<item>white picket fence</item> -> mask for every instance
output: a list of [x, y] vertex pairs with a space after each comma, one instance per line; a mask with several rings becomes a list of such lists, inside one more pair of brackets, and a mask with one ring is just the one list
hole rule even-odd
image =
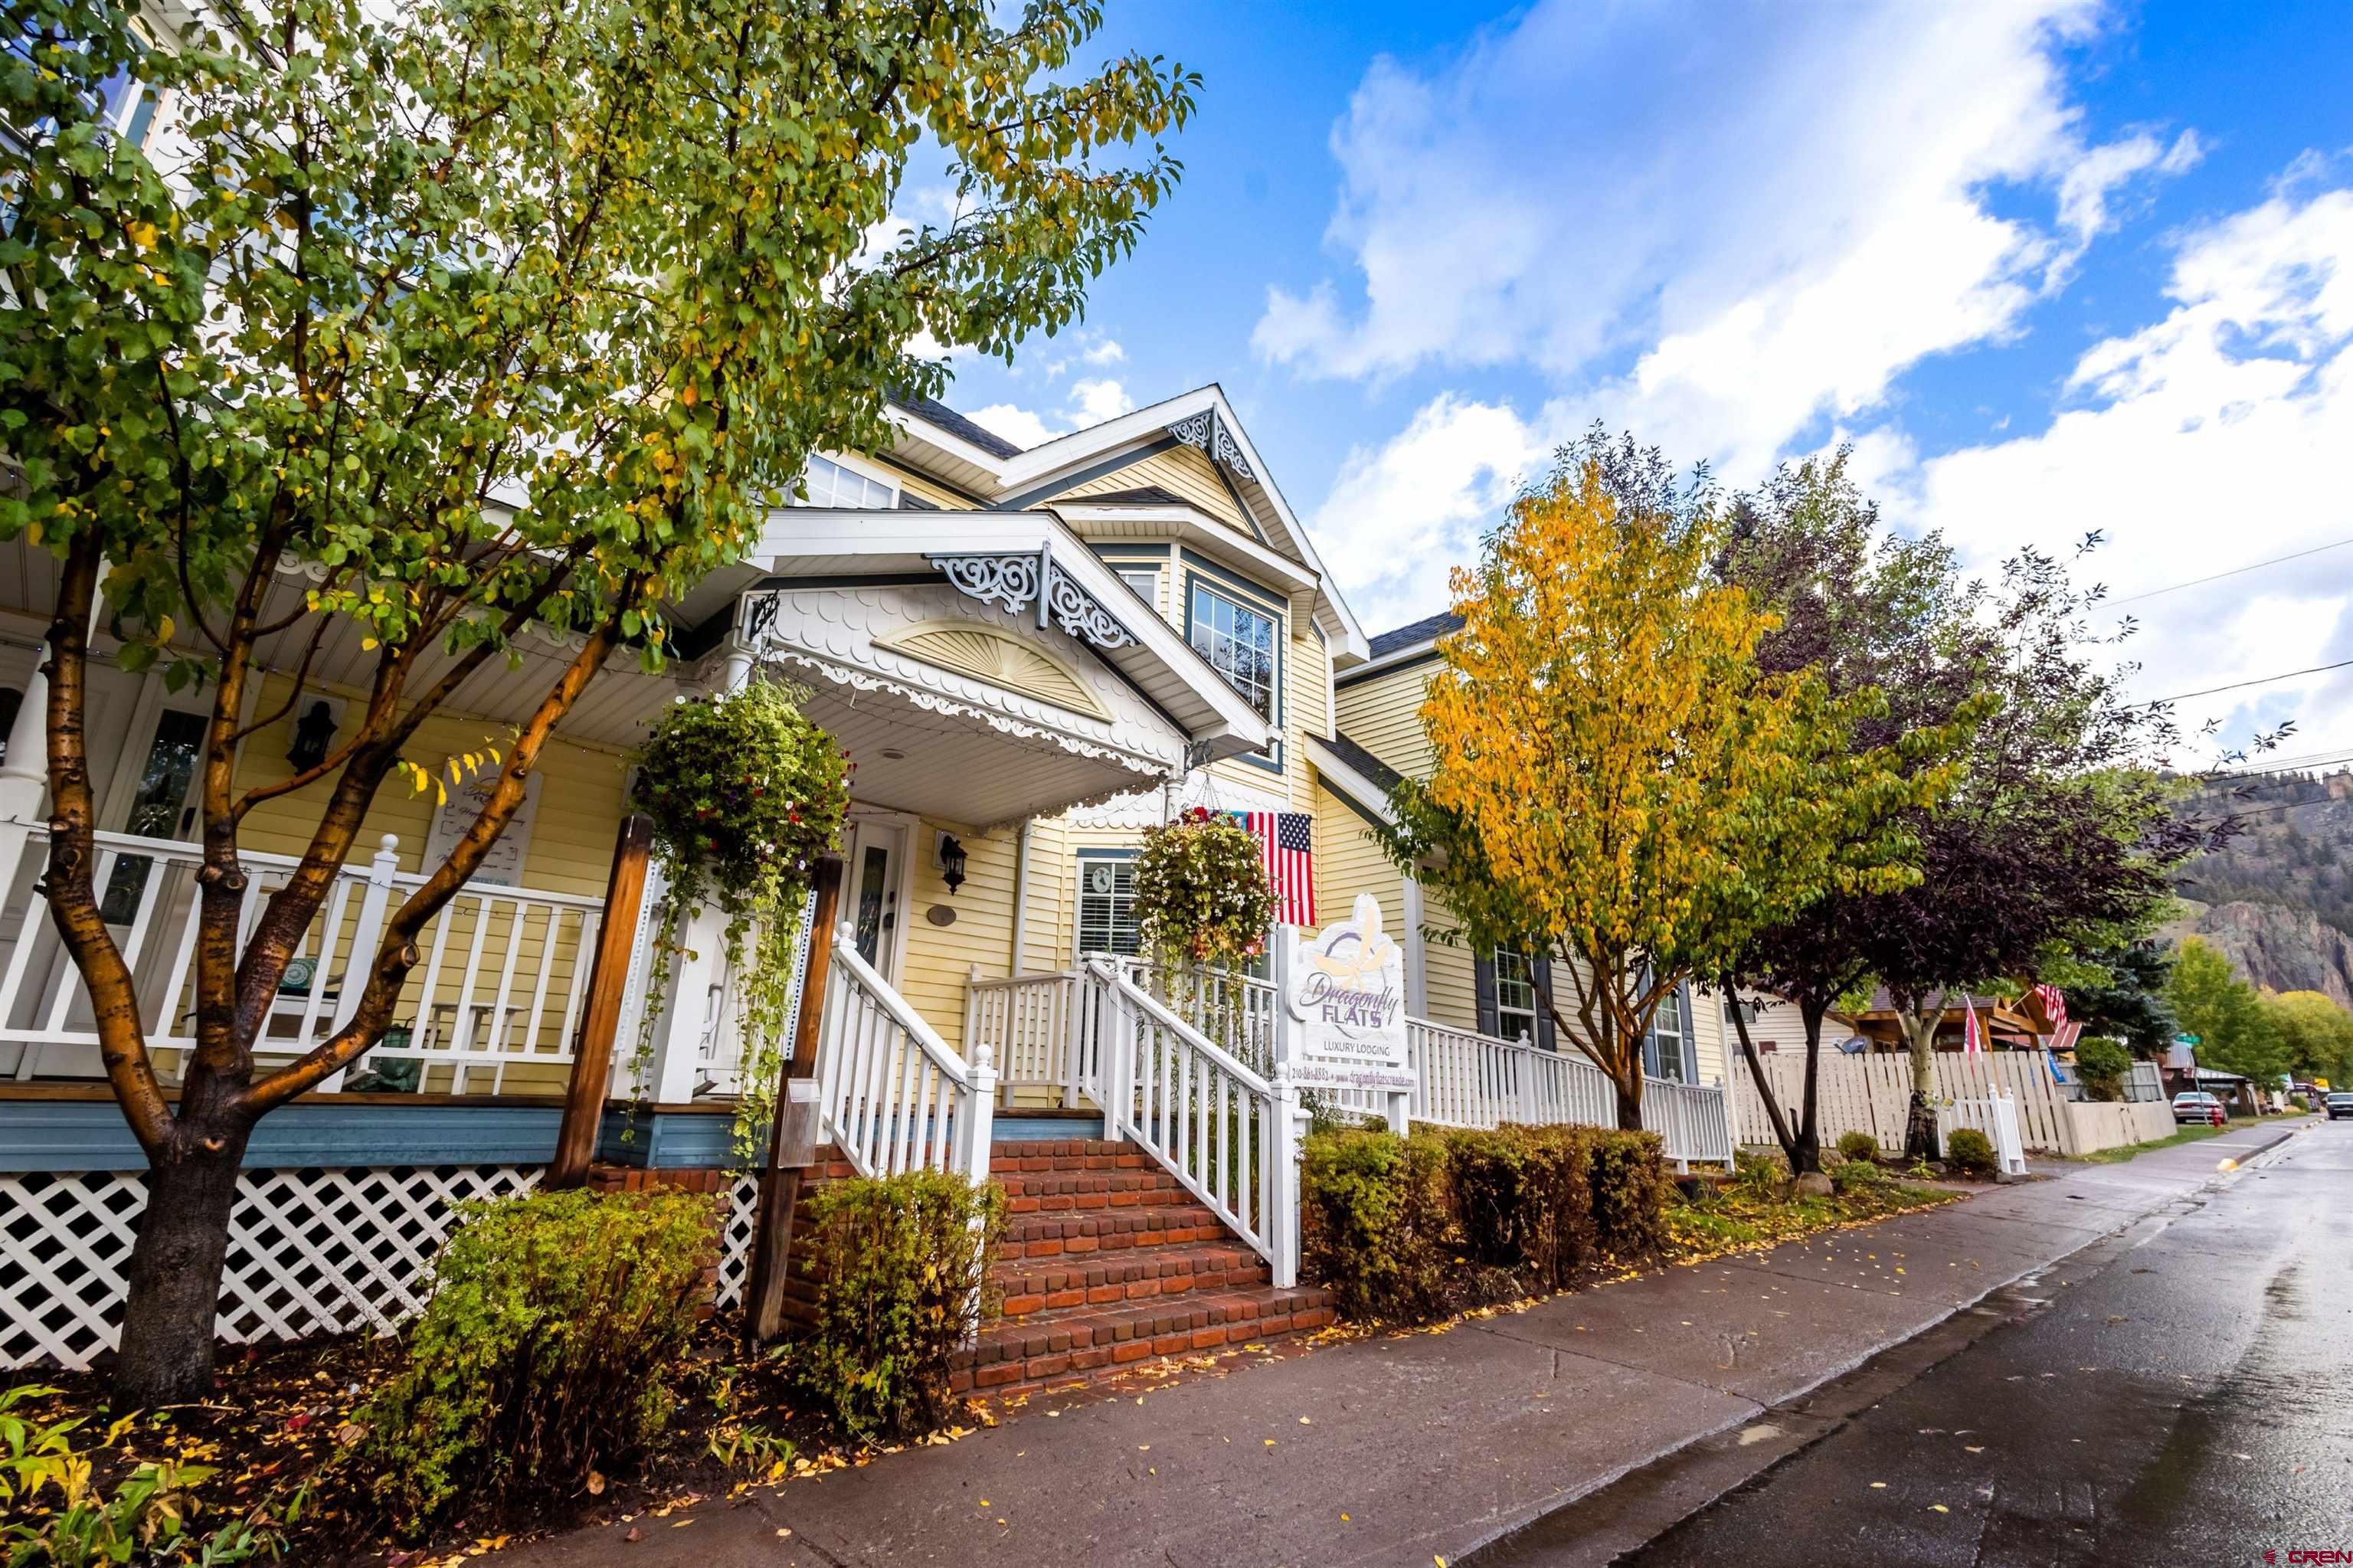
[[[2119, 1118], [2069, 1100], [2039, 1051], [1938, 1052], [1934, 1060], [1934, 1091], [1942, 1135], [1965, 1126], [1994, 1138], [1998, 1132], [1991, 1101], [2006, 1096], [2014, 1111], [2021, 1145], [2026, 1150], [2072, 1156], [2134, 1139], [2126, 1136], [2155, 1124], [2147, 1116]], [[1904, 1147], [1913, 1080], [1909, 1054], [1898, 1052], [1849, 1055], [1826, 1049], [1820, 1056], [1817, 1096], [1820, 1133], [1825, 1145], [1850, 1130], [1869, 1133], [1886, 1150]], [[1745, 1063], [1735, 1061], [1733, 1099], [1738, 1141], [1764, 1147], [1775, 1143], [1769, 1115]], [[1778, 1052], [1759, 1058], [1772, 1093], [1794, 1128], [1803, 1105], [1804, 1053]]]
[[[249, 1169], [240, 1175], [216, 1323], [220, 1340], [248, 1344], [350, 1332], [392, 1333], [424, 1307], [436, 1259], [463, 1201], [515, 1196], [534, 1189], [543, 1173], [538, 1165]], [[0, 1174], [0, 1369], [45, 1365], [81, 1370], [117, 1346], [136, 1221], [147, 1200], [142, 1171]], [[740, 1301], [749, 1265], [758, 1185], [745, 1177], [733, 1183], [723, 1225], [715, 1298], [723, 1308]]]

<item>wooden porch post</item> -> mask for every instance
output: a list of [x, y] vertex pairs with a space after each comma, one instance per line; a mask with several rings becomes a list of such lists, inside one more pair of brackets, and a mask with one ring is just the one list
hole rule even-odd
[[818, 862], [814, 885], [815, 899], [793, 1048], [776, 1101], [775, 1115], [760, 1182], [752, 1264], [744, 1292], [745, 1341], [755, 1348], [781, 1333], [794, 1213], [798, 1200], [803, 1169], [816, 1161], [818, 1125], [816, 1077], [820, 1023], [826, 996], [842, 873], [841, 860], [829, 854]]
[[594, 1154], [608, 1090], [612, 1054], [628, 980], [647, 876], [653, 823], [641, 813], [626, 816], [617, 832], [595, 959], [575, 1052], [555, 1153], [543, 1186], [549, 1190], [583, 1184]]

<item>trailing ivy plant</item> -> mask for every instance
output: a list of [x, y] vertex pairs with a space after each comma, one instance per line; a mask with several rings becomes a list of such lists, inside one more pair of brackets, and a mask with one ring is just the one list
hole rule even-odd
[[[732, 693], [679, 701], [657, 722], [639, 753], [631, 804], [653, 823], [653, 847], [668, 883], [656, 909], [648, 997], [660, 996], [669, 980], [682, 918], [707, 905], [726, 916], [723, 942], [737, 998], [744, 1055], [733, 1145], [739, 1161], [750, 1164], [768, 1125], [786, 1054], [797, 924], [818, 859], [837, 846], [851, 768], [831, 736], [801, 714], [804, 693], [779, 680], [759, 676]], [[638, 1097], [649, 1077], [655, 1008], [647, 1007], [634, 1062]]]

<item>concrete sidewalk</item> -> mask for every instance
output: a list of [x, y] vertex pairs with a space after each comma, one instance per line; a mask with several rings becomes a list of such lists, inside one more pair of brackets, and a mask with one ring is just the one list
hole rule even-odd
[[2220, 1161], [2245, 1159], [2290, 1134], [2275, 1124], [1978, 1195], [1936, 1210], [1579, 1293], [1450, 1330], [1348, 1340], [1152, 1390], [1034, 1401], [994, 1431], [659, 1519], [639, 1519], [634, 1544], [618, 1525], [527, 1545], [500, 1559], [540, 1568], [594, 1563], [735, 1565], [1144, 1563], [1176, 1565], [1431, 1563], [1454, 1558], [1632, 1469], [1834, 1378], [1985, 1296], [2218, 1179]]

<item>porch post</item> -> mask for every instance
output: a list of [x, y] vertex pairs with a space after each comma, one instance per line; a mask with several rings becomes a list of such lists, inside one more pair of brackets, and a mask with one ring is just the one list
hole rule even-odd
[[636, 933], [645, 886], [653, 825], [649, 818], [633, 812], [619, 824], [584, 1013], [579, 1028], [554, 1157], [543, 1185], [549, 1190], [584, 1183], [594, 1153], [608, 1091], [611, 1058], [634, 952]]
[[47, 782], [46, 766], [47, 643], [26, 682], [18, 708], [6, 739], [5, 758], [0, 761], [0, 821], [31, 824], [42, 821]]
[[1272, 1077], [1271, 1171], [1270, 1264], [1272, 1285], [1281, 1289], [1297, 1286], [1301, 1248], [1300, 1224], [1300, 1162], [1308, 1118], [1296, 1086], [1290, 1080], [1287, 1062], [1277, 1061]]
[[1401, 935], [1405, 956], [1406, 1010], [1410, 1016], [1428, 1019], [1426, 949], [1422, 928], [1425, 918], [1423, 894], [1419, 879], [1408, 874], [1402, 882], [1402, 910], [1405, 930]]
[[817, 1162], [820, 1124], [817, 1072], [824, 1000], [827, 993], [842, 870], [840, 859], [828, 854], [816, 867], [814, 905], [792, 1054], [786, 1065], [760, 1178], [752, 1266], [744, 1289], [745, 1340], [753, 1347], [772, 1340], [781, 1332], [793, 1220], [806, 1168]]
[[[398, 836], [388, 832], [381, 836], [378, 851], [370, 862], [364, 891], [354, 927], [344, 975], [331, 1022], [331, 1033], [339, 1033], [356, 1014], [364, 989], [360, 977], [372, 969], [375, 952], [379, 944], [397, 869]], [[347, 1066], [321, 1080], [317, 1093], [334, 1093], [343, 1090]], [[424, 998], [420, 1005], [429, 1005], [431, 998]]]

